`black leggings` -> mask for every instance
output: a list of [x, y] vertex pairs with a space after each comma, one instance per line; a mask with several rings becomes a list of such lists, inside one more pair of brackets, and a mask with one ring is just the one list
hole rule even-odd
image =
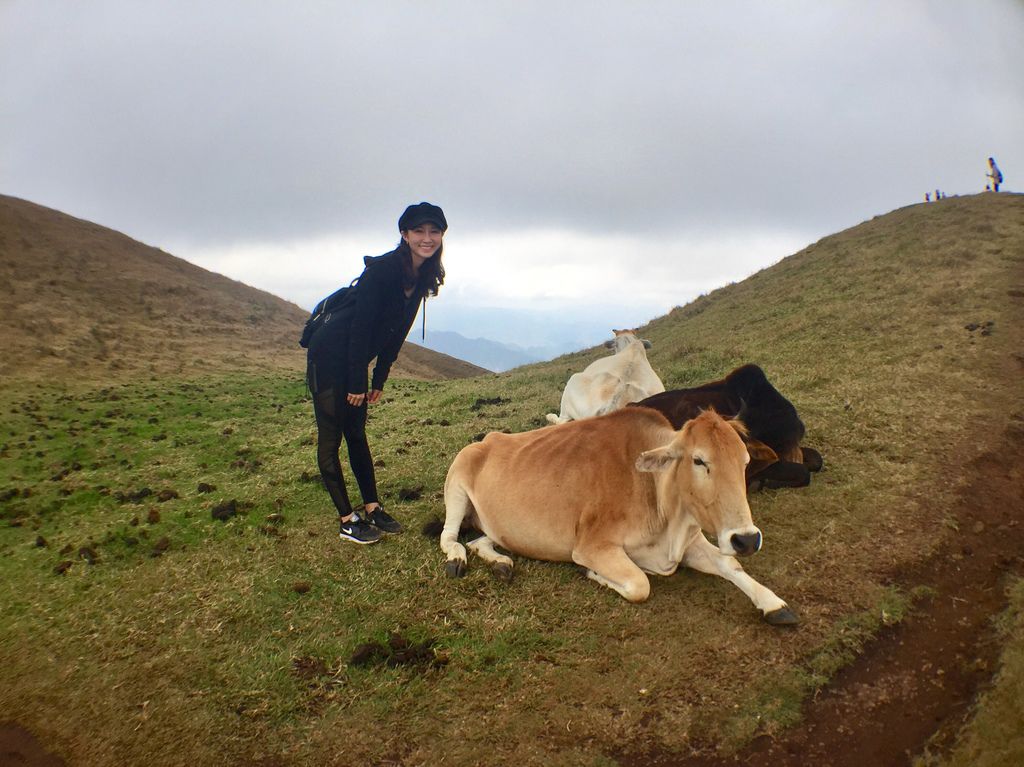
[[346, 442], [350, 465], [359, 487], [364, 504], [379, 502], [377, 491], [374, 468], [365, 432], [367, 405], [365, 401], [361, 406], [353, 406], [347, 402], [346, 393], [335, 384], [313, 393], [314, 412], [317, 425], [317, 461], [323, 483], [340, 516], [348, 516], [352, 510], [342, 472], [339, 454], [342, 437]]

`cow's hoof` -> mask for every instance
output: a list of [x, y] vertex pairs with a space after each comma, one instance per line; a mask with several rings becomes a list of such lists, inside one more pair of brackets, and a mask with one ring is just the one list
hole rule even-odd
[[465, 561], [460, 559], [454, 559], [446, 562], [445, 570], [448, 577], [453, 578], [460, 578], [466, 575], [467, 565]]
[[783, 607], [764, 614], [764, 620], [769, 624], [775, 626], [791, 626], [799, 624], [799, 620], [795, 613], [788, 607]]
[[810, 472], [817, 472], [822, 470], [823, 466], [823, 457], [817, 450], [807, 447], [801, 447], [803, 463]]
[[510, 583], [513, 579], [513, 567], [509, 564], [502, 562], [496, 562], [491, 567], [491, 572], [493, 576], [503, 583]]

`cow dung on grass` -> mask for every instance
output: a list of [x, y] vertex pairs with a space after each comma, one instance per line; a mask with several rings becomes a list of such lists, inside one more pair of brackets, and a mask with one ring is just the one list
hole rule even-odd
[[411, 641], [397, 633], [391, 633], [387, 645], [377, 642], [364, 643], [358, 646], [349, 661], [349, 665], [360, 667], [383, 665], [390, 667], [409, 666], [431, 668], [441, 668], [447, 664], [447, 659], [437, 654], [433, 649], [434, 643], [431, 639], [416, 643]]
[[233, 499], [215, 505], [211, 510], [211, 515], [214, 520], [222, 521], [226, 521], [237, 514], [237, 501]]

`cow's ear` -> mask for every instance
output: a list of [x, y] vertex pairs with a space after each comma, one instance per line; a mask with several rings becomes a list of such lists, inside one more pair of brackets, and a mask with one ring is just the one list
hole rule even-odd
[[[733, 428], [746, 444], [749, 440], [749, 430], [742, 418], [742, 408], [746, 406], [744, 404], [741, 408], [741, 413], [731, 418], [726, 418], [726, 423]], [[714, 411], [713, 406], [708, 409]]]
[[610, 348], [614, 347], [615, 343], [614, 340], [609, 340], [604, 342], [604, 344], [603, 344], [605, 348]]
[[651, 349], [652, 347], [652, 343], [648, 340], [644, 339], [643, 338], [642, 343], [645, 349]]
[[666, 446], [646, 451], [640, 455], [636, 461], [636, 468], [642, 472], [661, 472], [666, 470], [678, 459], [679, 455], [670, 444]]
[[766, 444], [758, 440], [748, 437], [745, 441], [748, 452], [752, 461], [760, 461], [768, 463], [773, 463], [779, 460], [777, 455], [773, 449]]

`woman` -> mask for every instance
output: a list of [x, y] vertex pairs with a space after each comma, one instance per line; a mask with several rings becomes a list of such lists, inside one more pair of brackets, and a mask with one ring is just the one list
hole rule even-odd
[[1003, 183], [1003, 175], [997, 165], [993, 157], [988, 158], [989, 171], [986, 175], [991, 179], [991, 190], [998, 193], [1000, 185]]
[[[339, 515], [340, 539], [368, 545], [379, 541], [382, 532], [399, 533], [403, 527], [382, 508], [377, 491], [374, 468], [365, 432], [368, 405], [379, 401], [391, 367], [413, 323], [419, 306], [429, 295], [436, 296], [445, 274], [442, 262], [442, 240], [448, 224], [441, 208], [426, 202], [408, 206], [398, 221], [401, 239], [396, 250], [374, 259], [366, 259], [367, 265], [356, 286], [310, 339], [307, 360], [307, 379], [312, 393], [317, 427], [317, 460], [322, 479]], [[341, 468], [339, 453], [342, 437], [346, 442], [350, 464], [364, 503], [363, 512], [355, 513], [349, 500]], [[367, 384], [367, 368], [372, 359], [377, 358], [369, 388]]]

